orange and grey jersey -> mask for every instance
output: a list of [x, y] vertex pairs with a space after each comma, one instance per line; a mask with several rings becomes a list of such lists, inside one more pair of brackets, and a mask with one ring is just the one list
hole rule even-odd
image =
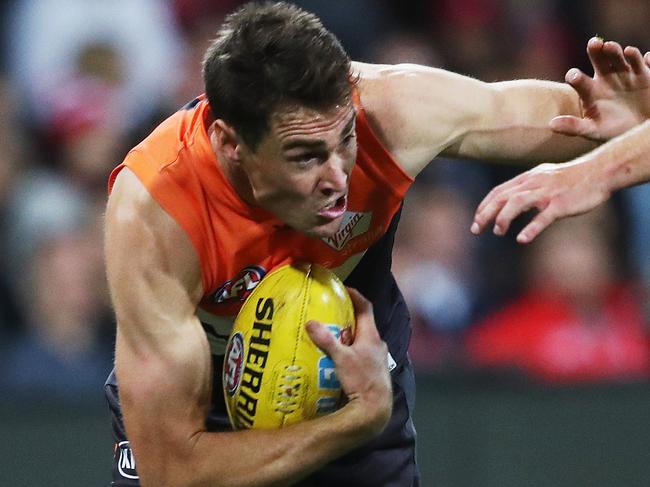
[[294, 261], [314, 262], [329, 268], [373, 301], [380, 331], [395, 358], [403, 357], [408, 339], [406, 315], [399, 319], [393, 314], [401, 299], [390, 274], [390, 255], [397, 216], [404, 196], [412, 180], [400, 167], [373, 134], [359, 100], [356, 95], [358, 155], [351, 175], [347, 209], [340, 230], [332, 237], [320, 239], [309, 237], [288, 227], [267, 211], [244, 203], [222, 171], [210, 143], [208, 128], [213, 120], [207, 100], [202, 96], [174, 114], [128, 154], [124, 162], [112, 172], [109, 184], [109, 190], [122, 167], [129, 167], [143, 183], [153, 197], [187, 233], [200, 259], [204, 296], [196, 312], [208, 334], [213, 354], [222, 355], [233, 319], [246, 297], [265, 274], [277, 266]]
[[[234, 318], [246, 298], [266, 273], [285, 263], [305, 261], [317, 263], [332, 269], [348, 286], [356, 288], [373, 303], [376, 323], [383, 340], [388, 344], [393, 378], [394, 407], [390, 423], [381, 435], [370, 443], [330, 464], [307, 479], [304, 485], [385, 485], [418, 486], [418, 474], [415, 462], [415, 433], [410, 414], [414, 399], [414, 381], [407, 354], [410, 331], [408, 311], [390, 270], [393, 242], [403, 198], [412, 181], [383, 146], [370, 128], [363, 108], [355, 92], [358, 155], [350, 179], [347, 210], [339, 231], [331, 237], [320, 239], [309, 237], [290, 228], [267, 211], [245, 204], [222, 171], [210, 142], [208, 131], [213, 119], [207, 99], [201, 96], [163, 122], [154, 132], [128, 154], [124, 162], [112, 172], [109, 183], [109, 191], [123, 166], [133, 171], [154, 198], [188, 235], [200, 260], [204, 296], [196, 309], [212, 349], [214, 376], [212, 408], [205, 425], [209, 431], [229, 429], [221, 383], [221, 372], [226, 344]], [[113, 372], [106, 383], [106, 394], [112, 414], [115, 449], [112, 486], [137, 486], [139, 481], [121, 417], [117, 384]]]

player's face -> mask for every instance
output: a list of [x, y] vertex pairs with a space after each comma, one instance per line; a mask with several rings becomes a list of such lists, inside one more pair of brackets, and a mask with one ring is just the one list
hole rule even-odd
[[327, 237], [339, 230], [347, 206], [350, 175], [356, 159], [357, 148], [355, 130], [356, 111], [351, 103], [324, 112], [296, 106], [286, 107], [278, 111], [271, 117], [270, 130], [254, 153], [248, 153], [243, 162], [255, 202], [272, 213], [291, 227], [313, 237]]

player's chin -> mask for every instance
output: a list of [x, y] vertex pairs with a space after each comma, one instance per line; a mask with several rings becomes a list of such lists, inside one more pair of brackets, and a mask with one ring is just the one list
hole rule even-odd
[[317, 221], [311, 226], [302, 232], [309, 236], [316, 238], [326, 238], [333, 237], [340, 229], [343, 219], [343, 215], [332, 220], [321, 217], [318, 217]]

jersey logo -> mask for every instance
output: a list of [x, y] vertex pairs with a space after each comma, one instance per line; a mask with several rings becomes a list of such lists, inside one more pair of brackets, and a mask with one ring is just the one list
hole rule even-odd
[[340, 230], [337, 233], [330, 237], [322, 238], [325, 243], [336, 250], [341, 250], [347, 244], [350, 239], [360, 235], [368, 231], [372, 218], [372, 212], [358, 212], [346, 211], [344, 215]]
[[243, 333], [237, 332], [231, 338], [226, 351], [223, 375], [223, 381], [228, 394], [232, 397], [239, 387], [241, 380], [245, 353]]
[[255, 265], [244, 268], [232, 279], [225, 282], [215, 291], [212, 297], [213, 301], [218, 304], [231, 300], [236, 300], [243, 301], [250, 294], [267, 272], [263, 267]]
[[118, 471], [121, 476], [128, 479], [138, 479], [139, 477], [136, 470], [135, 458], [134, 457], [128, 441], [123, 441], [118, 443], [117, 448], [119, 450], [118, 454], [117, 465]]

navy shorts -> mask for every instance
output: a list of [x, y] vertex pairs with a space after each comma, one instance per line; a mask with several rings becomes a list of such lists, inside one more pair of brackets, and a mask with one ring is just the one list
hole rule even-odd
[[[362, 447], [339, 458], [296, 485], [303, 487], [329, 487], [333, 486], [376, 487], [419, 487], [419, 473], [416, 462], [415, 450], [416, 436], [412, 415], [415, 399], [415, 384], [413, 371], [409, 360], [392, 371], [394, 401], [392, 417], [382, 434]], [[139, 486], [136, 463], [125, 434], [119, 403], [118, 390], [113, 372], [104, 386], [112, 418], [113, 434], [115, 443], [111, 487], [130, 487]], [[224, 414], [223, 398], [213, 397], [215, 409], [206, 423], [207, 429], [213, 431], [230, 429]], [[218, 363], [223, 359], [215, 356], [215, 370], [222, 370]]]

